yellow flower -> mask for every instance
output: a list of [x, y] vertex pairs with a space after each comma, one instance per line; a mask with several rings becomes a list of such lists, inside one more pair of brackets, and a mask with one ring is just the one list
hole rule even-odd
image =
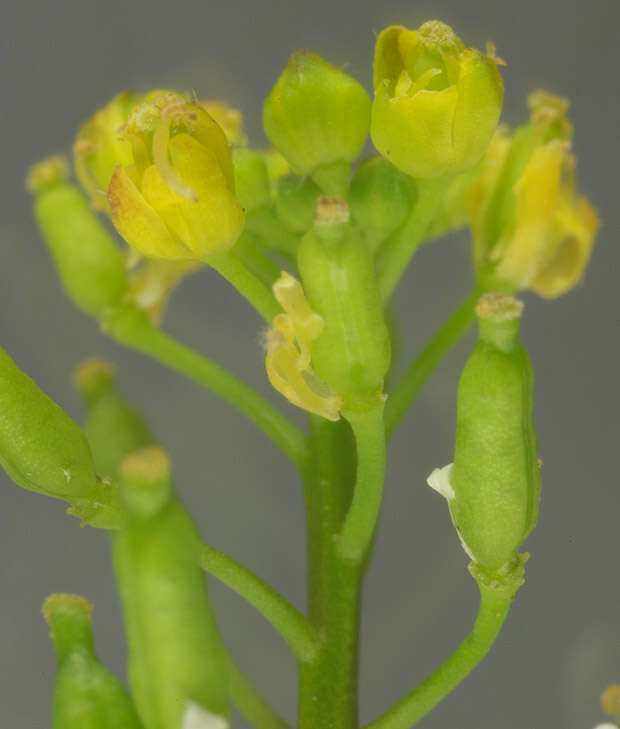
[[416, 30], [409, 30], [402, 26], [390, 26], [381, 32], [376, 42], [374, 72], [375, 99], [372, 106], [371, 135], [377, 150], [401, 170], [416, 178], [432, 178], [468, 170], [481, 158], [497, 126], [503, 99], [503, 83], [497, 68], [497, 59], [473, 48], [466, 48], [450, 27], [439, 21], [429, 21]]
[[132, 151], [131, 144], [121, 137], [121, 129], [126, 122], [132, 109], [139, 103], [140, 97], [129, 90], [116, 95], [101, 109], [80, 126], [73, 148], [75, 173], [80, 183], [90, 198], [93, 208], [108, 212], [107, 191], [110, 180], [117, 165], [132, 165]]
[[157, 92], [149, 95], [143, 103], [134, 108], [123, 131], [123, 138], [132, 144], [132, 164], [116, 168], [107, 191], [112, 219], [118, 231], [131, 246], [147, 257], [175, 260], [201, 260], [213, 254], [224, 252], [234, 245], [243, 228], [243, 212], [235, 196], [231, 154], [224, 132], [201, 106], [178, 94]]
[[272, 386], [288, 399], [292, 404], [332, 421], [338, 420], [342, 400], [316, 374], [310, 365], [310, 344], [319, 337], [323, 328], [323, 319], [311, 311], [299, 281], [286, 272], [282, 272], [281, 276], [273, 287], [276, 298], [286, 312], [276, 316], [266, 338], [266, 370]]
[[574, 287], [582, 277], [590, 257], [599, 225], [596, 211], [587, 199], [576, 194], [575, 161], [571, 151], [572, 126], [565, 116], [568, 106], [567, 100], [539, 91], [530, 96], [531, 121], [517, 130], [511, 138], [506, 128], [501, 128], [492, 141], [477, 179], [468, 191], [469, 214], [474, 240], [474, 264], [480, 277], [490, 286], [512, 290], [531, 289], [547, 299], [557, 297]]

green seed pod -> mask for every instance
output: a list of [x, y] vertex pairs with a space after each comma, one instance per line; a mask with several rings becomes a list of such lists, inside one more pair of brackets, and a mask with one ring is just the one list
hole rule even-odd
[[281, 222], [290, 230], [296, 233], [302, 234], [308, 231], [313, 225], [316, 208], [317, 200], [320, 195], [320, 189], [311, 179], [292, 176], [287, 176], [277, 180], [275, 204], [276, 213]]
[[262, 206], [271, 204], [271, 191], [266, 162], [262, 153], [246, 147], [235, 147], [232, 153], [236, 195], [239, 202], [246, 212]]
[[87, 502], [96, 495], [97, 484], [93, 460], [84, 432], [61, 408], [39, 389], [35, 382], [18, 368], [6, 352], [0, 348], [0, 463], [14, 481], [21, 487], [71, 502]]
[[489, 294], [481, 298], [477, 308], [479, 320], [479, 340], [461, 375], [458, 392], [456, 440], [453, 467], [449, 475], [448, 498], [453, 521], [470, 556], [485, 569], [496, 571], [515, 559], [518, 550], [537, 522], [540, 491], [540, 472], [536, 436], [532, 419], [533, 399], [533, 371], [526, 351], [519, 342], [519, 320], [522, 305], [510, 295]]
[[106, 309], [118, 305], [127, 293], [128, 285], [124, 256], [78, 188], [68, 183], [65, 177], [65, 164], [63, 158], [55, 157], [43, 161], [31, 169], [27, 183], [28, 188], [35, 195], [34, 212], [38, 226], [56, 264], [63, 288], [68, 296], [79, 309], [92, 316], [100, 317]]
[[170, 465], [166, 455], [160, 448], [150, 448], [132, 454], [125, 459], [121, 468], [121, 487], [128, 514], [127, 524], [118, 534], [114, 543], [114, 562], [123, 608], [129, 648], [129, 679], [139, 714], [147, 729], [181, 729], [191, 713], [215, 714], [219, 718], [228, 716], [226, 659], [215, 622], [209, 607], [204, 577], [199, 560], [201, 544], [198, 532], [190, 516], [171, 491]]
[[98, 475], [114, 483], [118, 483], [120, 464], [126, 455], [155, 442], [147, 424], [140, 414], [128, 405], [119, 395], [116, 386], [114, 368], [105, 361], [91, 358], [78, 367], [74, 374], [74, 381], [85, 403], [87, 414], [85, 428], [86, 435], [91, 448]]
[[414, 196], [414, 187], [411, 179], [382, 157], [378, 156], [367, 160], [358, 167], [352, 179], [349, 194], [349, 204], [353, 221], [360, 227], [374, 252], [384, 240], [404, 222], [412, 207]]
[[348, 208], [341, 198], [319, 198], [316, 226], [301, 240], [298, 262], [305, 292], [312, 310], [323, 318], [324, 326], [321, 334], [311, 345], [312, 363], [317, 373], [344, 401], [344, 409], [353, 405], [353, 401], [382, 391], [384, 377], [390, 362], [390, 341], [376, 280], [373, 257], [357, 230], [348, 223]]
[[124, 687], [99, 661], [94, 650], [91, 621], [92, 605], [84, 598], [76, 595], [54, 594], [47, 598], [43, 607], [44, 616], [51, 629], [51, 635], [58, 660], [53, 706], [52, 729], [142, 729], [142, 725], [131, 700]]
[[370, 123], [370, 100], [365, 90], [357, 81], [316, 54], [306, 51], [297, 51], [292, 57], [265, 101], [263, 109], [263, 125], [269, 139], [299, 173], [313, 175], [326, 194], [342, 194], [348, 182], [349, 165], [360, 153], [367, 137]]

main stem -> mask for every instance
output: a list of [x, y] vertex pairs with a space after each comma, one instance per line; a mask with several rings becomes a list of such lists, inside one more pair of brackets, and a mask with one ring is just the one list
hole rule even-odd
[[[351, 414], [349, 427], [344, 421], [334, 424], [314, 418], [312, 422], [310, 463], [306, 475], [306, 491], [309, 545], [309, 617], [319, 636], [319, 645], [316, 655], [310, 660], [300, 662], [299, 729], [354, 729], [358, 726], [357, 705], [358, 653], [361, 589], [365, 569], [380, 505], [385, 465], [385, 433], [382, 415], [383, 401], [378, 401], [375, 407], [367, 412]], [[356, 453], [356, 468], [352, 468], [351, 456], [354, 448]]]
[[362, 568], [342, 560], [335, 549], [335, 541], [343, 523], [352, 495], [355, 476], [355, 446], [350, 426], [343, 420], [333, 423], [311, 415], [310, 456], [304, 476], [308, 535], [308, 614], [320, 637], [319, 648], [313, 660], [299, 663], [299, 729], [316, 729], [327, 727], [354, 729], [357, 725], [357, 674], [360, 596]]

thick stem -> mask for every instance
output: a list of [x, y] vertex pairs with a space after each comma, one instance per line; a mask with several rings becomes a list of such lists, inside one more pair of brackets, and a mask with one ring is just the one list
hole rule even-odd
[[150, 356], [174, 370], [201, 384], [231, 404], [252, 421], [300, 468], [304, 467], [306, 451], [306, 436], [266, 400], [247, 385], [223, 368], [180, 343], [153, 325], [144, 312], [136, 308], [128, 307], [111, 312], [102, 325], [105, 332], [126, 346]]
[[480, 662], [486, 655], [500, 632], [517, 590], [523, 581], [524, 566], [528, 555], [520, 555], [509, 574], [505, 575], [487, 575], [476, 565], [470, 565], [470, 570], [477, 581], [480, 591], [480, 604], [473, 630], [448, 659], [420, 684], [384, 714], [367, 725], [364, 729], [409, 729], [428, 713], [464, 679]]
[[475, 321], [475, 305], [482, 292], [481, 288], [476, 287], [442, 325], [420, 353], [409, 366], [404, 376], [395, 388], [389, 395], [385, 411], [385, 424], [388, 437], [394, 432], [403, 416], [407, 413], [413, 402], [435, 369], [446, 355], [466, 333]]
[[346, 450], [338, 447], [343, 430], [339, 434], [331, 424], [314, 423], [311, 460], [315, 470], [308, 484], [308, 499], [310, 551], [310, 614], [319, 632], [320, 640], [318, 652], [313, 660], [300, 663], [299, 728], [306, 729], [329, 727], [336, 729], [355, 729], [358, 723], [357, 712], [358, 649], [361, 591], [364, 571], [381, 500], [385, 466], [385, 431], [382, 417], [383, 401], [379, 400], [371, 410], [347, 414], [355, 439], [357, 462], [354, 490], [350, 489], [353, 481], [338, 466], [346, 456]]
[[350, 426], [343, 420], [335, 423], [311, 416], [311, 453], [304, 476], [306, 496], [308, 535], [308, 593], [309, 615], [320, 636], [319, 648], [314, 660], [299, 663], [299, 729], [313, 729], [330, 726], [336, 729], [353, 729], [357, 724], [357, 675], [360, 589], [363, 570], [360, 566], [343, 561], [335, 550], [335, 542], [351, 499], [355, 475], [355, 448]]
[[271, 323], [274, 317], [282, 311], [271, 290], [255, 275], [246, 267], [233, 251], [228, 251], [227, 253], [211, 256], [204, 260], [233, 286], [255, 309], [267, 323]]
[[417, 248], [421, 245], [442, 202], [442, 194], [451, 179], [445, 177], [434, 180], [419, 180], [418, 185], [418, 199], [408, 219], [383, 245], [378, 255], [377, 263], [379, 288], [384, 304], [389, 301]]

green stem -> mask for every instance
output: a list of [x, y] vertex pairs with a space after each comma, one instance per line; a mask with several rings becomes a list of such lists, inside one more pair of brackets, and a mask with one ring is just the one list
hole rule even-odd
[[300, 661], [309, 661], [315, 655], [317, 646], [317, 637], [314, 629], [306, 618], [292, 605], [269, 585], [255, 574], [232, 558], [208, 545], [203, 545], [201, 553], [201, 567], [240, 595], [257, 610], [284, 638]]
[[229, 691], [232, 701], [242, 715], [258, 729], [290, 729], [289, 726], [269, 704], [233, 661], [229, 659], [228, 671], [229, 681]]
[[274, 317], [282, 311], [272, 292], [256, 275], [252, 273], [231, 250], [226, 253], [210, 256], [204, 260], [235, 288], [255, 309], [267, 323], [271, 323]]
[[382, 299], [385, 304], [389, 301], [416, 250], [424, 240], [426, 234], [441, 204], [442, 198], [442, 193], [449, 183], [450, 178], [440, 178], [436, 180], [418, 180], [418, 199], [408, 219], [383, 245], [377, 258], [378, 283]]
[[235, 254], [265, 285], [271, 289], [272, 285], [280, 276], [281, 268], [264, 253], [255, 236], [248, 232], [244, 232], [235, 245]]
[[304, 466], [307, 449], [305, 435], [270, 403], [242, 381], [212, 361], [180, 343], [156, 327], [142, 310], [130, 306], [110, 312], [102, 324], [102, 328], [112, 337], [126, 346], [150, 356], [174, 370], [204, 386], [231, 404], [255, 424], [300, 468]]
[[311, 415], [310, 455], [304, 474], [308, 532], [308, 594], [310, 619], [320, 635], [319, 650], [312, 661], [299, 662], [299, 729], [315, 729], [320, 726], [336, 729], [354, 729], [357, 725], [357, 675], [360, 598], [363, 566], [342, 559], [334, 546], [350, 502], [355, 477], [354, 444], [350, 426], [344, 420], [334, 423]]
[[524, 565], [528, 555], [518, 557], [518, 563], [509, 576], [494, 575], [490, 578], [482, 573], [479, 567], [473, 565], [469, 568], [478, 583], [480, 591], [480, 604], [473, 630], [448, 659], [419, 685], [384, 714], [367, 725], [364, 729], [409, 729], [425, 716], [463, 680], [481, 661], [486, 655], [500, 632], [517, 589], [523, 581]]
[[385, 429], [382, 416], [384, 402], [380, 399], [371, 410], [346, 414], [355, 438], [357, 464], [354, 490], [342, 464], [347, 451], [338, 447], [346, 430], [338, 432], [333, 424], [323, 425], [314, 420], [311, 441], [312, 455], [309, 461], [315, 469], [308, 482], [307, 494], [310, 547], [310, 614], [319, 632], [320, 642], [317, 654], [312, 660], [300, 663], [299, 716], [299, 729], [330, 727], [334, 729], [355, 729], [357, 725], [357, 697], [359, 622], [362, 584], [366, 562], [379, 511], [385, 471]]
[[341, 532], [338, 539], [338, 551], [343, 558], [358, 562], [363, 561], [372, 540], [380, 510], [385, 479], [386, 457], [386, 447], [385, 426], [383, 418], [384, 403], [382, 399], [377, 406], [366, 412], [346, 414], [355, 436], [357, 452], [357, 472], [355, 488], [352, 501]]
[[442, 325], [413, 362], [411, 363], [402, 379], [389, 395], [385, 411], [386, 434], [390, 437], [433, 372], [445, 356], [465, 334], [475, 321], [475, 305], [483, 290], [476, 287]]

